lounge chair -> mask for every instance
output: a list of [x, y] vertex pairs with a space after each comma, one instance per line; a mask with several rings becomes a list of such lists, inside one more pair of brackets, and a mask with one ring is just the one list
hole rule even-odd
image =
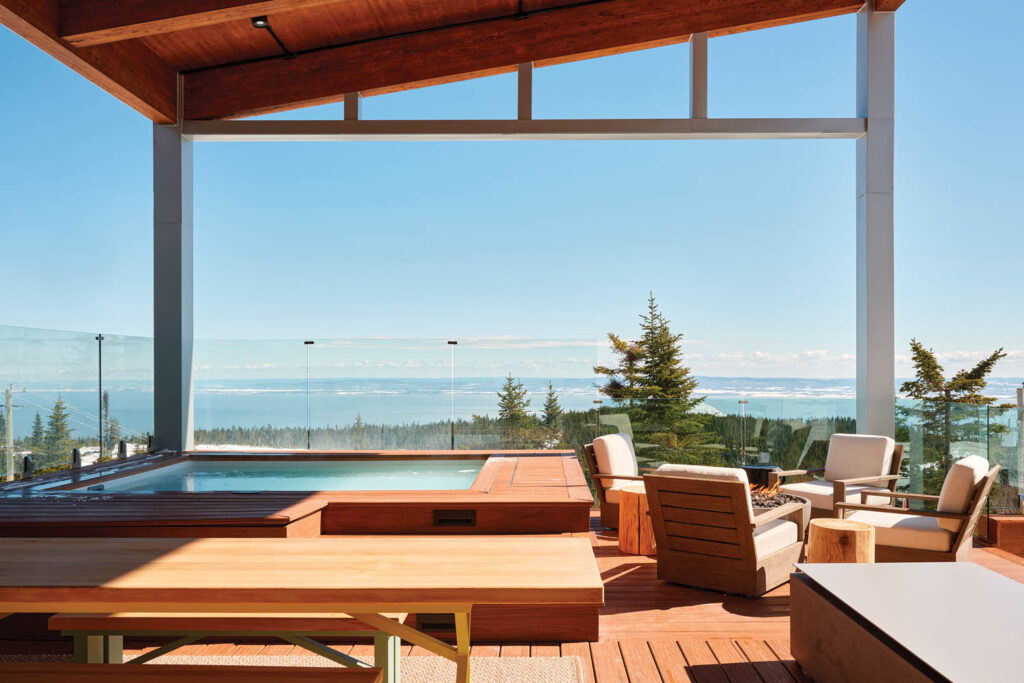
[[[811, 518], [834, 517], [836, 502], [860, 503], [864, 494], [870, 494], [866, 501], [874, 505], [892, 504], [892, 499], [887, 495], [894, 491], [898, 480], [903, 451], [903, 447], [890, 438], [881, 436], [844, 434], [833, 434], [830, 439], [825, 468], [788, 470], [774, 473], [779, 479], [781, 492], [805, 498], [811, 502]], [[783, 483], [784, 478], [821, 472], [825, 478], [789, 484]]]
[[692, 465], [663, 465], [653, 474], [646, 474], [644, 478], [657, 548], [657, 572], [660, 579], [685, 585], [757, 597], [788, 581], [794, 564], [799, 561], [804, 541], [803, 504], [791, 503], [754, 515], [746, 472], [738, 468], [721, 468]]
[[584, 445], [584, 452], [589, 471], [599, 499], [602, 525], [607, 528], [617, 529], [619, 525], [619, 489], [623, 486], [643, 482], [640, 471], [655, 471], [651, 468], [639, 468], [631, 437], [625, 433], [618, 433], [595, 438], [593, 443]]
[[[912, 494], [899, 492], [886, 494], [888, 500], [903, 498], [903, 508], [882, 507], [868, 504], [866, 500], [860, 504], [842, 502], [836, 506], [841, 518], [865, 522], [875, 527], [875, 558], [877, 562], [915, 562], [970, 561], [973, 536], [978, 520], [1000, 467], [996, 465], [990, 469], [987, 460], [979, 456], [969, 456], [954, 463], [945, 477], [940, 495]], [[930, 501], [937, 503], [935, 511], [907, 509], [908, 499]]]

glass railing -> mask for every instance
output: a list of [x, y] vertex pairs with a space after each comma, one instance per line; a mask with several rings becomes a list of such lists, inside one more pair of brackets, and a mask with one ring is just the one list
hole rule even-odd
[[[785, 380], [760, 381], [737, 378], [697, 378], [711, 397], [688, 409], [669, 401], [616, 402], [599, 393], [593, 368], [604, 348], [602, 341], [498, 338], [428, 339], [325, 339], [296, 337], [282, 340], [196, 340], [194, 359], [194, 432], [196, 449], [345, 450], [574, 449], [578, 452], [597, 435], [622, 431], [631, 434], [643, 467], [668, 462], [732, 466], [743, 464], [809, 469], [823, 466], [831, 434], [856, 432], [855, 404], [848, 381], [799, 380], [809, 397], [760, 397], [756, 392], [779, 393]], [[112, 456], [123, 439], [134, 452], [144, 451], [153, 423], [152, 339], [97, 334], [0, 327], [0, 388], [10, 395], [10, 413], [0, 406], [0, 476], [11, 470], [20, 477], [28, 455], [36, 472], [70, 465], [72, 448], [80, 448], [83, 464]], [[990, 512], [1020, 511], [1023, 412], [1019, 408], [899, 401], [896, 406], [897, 440], [905, 445], [902, 490], [936, 494], [952, 461], [976, 453], [1003, 467], [990, 501]], [[11, 448], [3, 437], [9, 423]]]
[[152, 342], [147, 338], [0, 326], [0, 390], [3, 394], [0, 412], [0, 479], [22, 476], [27, 466], [37, 473], [71, 466], [73, 449], [79, 449], [82, 465], [115, 456], [122, 440], [130, 453], [145, 449], [152, 426]]
[[[856, 432], [853, 400], [840, 399], [764, 399], [750, 398], [706, 401], [687, 411], [669, 401], [636, 401], [631, 404], [605, 400], [600, 404], [598, 420], [590, 424], [590, 435], [626, 432], [632, 437], [640, 466], [657, 466], [666, 462], [718, 466], [762, 465], [791, 469], [810, 469], [824, 466], [831, 434]], [[895, 409], [897, 441], [905, 447], [898, 491], [938, 495], [951, 464], [962, 458], [976, 454], [1001, 467], [986, 509], [989, 514], [1019, 514], [1021, 510], [1021, 473], [1024, 468], [1024, 408], [905, 400], [899, 399]]]

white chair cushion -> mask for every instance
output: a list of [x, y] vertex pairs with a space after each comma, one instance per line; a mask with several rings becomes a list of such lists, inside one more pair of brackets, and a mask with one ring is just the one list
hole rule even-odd
[[[988, 461], [980, 456], [973, 455], [954, 462], [945, 477], [937, 505], [937, 511], [962, 514], [967, 512], [976, 487], [987, 474], [989, 469]], [[959, 530], [960, 524], [957, 520], [941, 520], [937, 523], [944, 528], [954, 533]]]
[[936, 518], [915, 516], [907, 514], [869, 511], [857, 511], [846, 515], [846, 519], [868, 523], [875, 527], [875, 545], [881, 545], [946, 552], [950, 551], [954, 534], [938, 525]]
[[756, 556], [760, 558], [783, 549], [797, 542], [798, 538], [798, 528], [794, 522], [781, 519], [777, 519], [758, 527], [754, 531], [754, 540]]
[[[599, 473], [604, 474], [632, 476], [638, 476], [638, 467], [631, 439], [626, 433], [615, 434], [602, 436], [594, 439], [593, 446]], [[603, 479], [599, 481], [606, 489], [638, 482], [622, 479]]]
[[742, 483], [746, 492], [746, 499], [749, 517], [753, 520], [753, 510], [750, 498], [749, 483], [746, 471], [740, 468], [730, 468], [695, 465], [671, 464], [662, 464], [657, 470], [658, 474], [713, 481], [732, 482]]
[[[829, 481], [879, 475], [888, 475], [896, 442], [892, 438], [881, 436], [850, 434], [833, 434], [830, 440], [825, 467], [824, 478]], [[880, 486], [883, 481], [875, 483]]]
[[605, 490], [605, 496], [608, 503], [618, 504], [620, 501], [620, 492], [623, 487], [636, 487], [640, 489], [644, 489], [644, 485], [642, 481], [632, 481], [626, 480], [626, 482]]
[[[811, 503], [812, 508], [827, 510], [833, 510], [833, 482], [818, 480], [781, 485], [780, 492], [802, 497], [808, 499]], [[861, 503], [861, 491], [871, 491], [888, 492], [887, 488], [872, 487], [861, 485], [848, 485], [846, 489], [846, 502], [855, 503]], [[891, 499], [878, 496], [868, 496], [867, 503], [873, 505], [886, 505], [891, 503]]]

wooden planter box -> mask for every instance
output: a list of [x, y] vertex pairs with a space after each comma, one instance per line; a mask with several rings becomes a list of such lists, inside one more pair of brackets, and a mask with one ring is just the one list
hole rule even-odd
[[982, 515], [979, 520], [977, 531], [979, 536], [989, 539], [998, 548], [1024, 557], [1024, 515]]

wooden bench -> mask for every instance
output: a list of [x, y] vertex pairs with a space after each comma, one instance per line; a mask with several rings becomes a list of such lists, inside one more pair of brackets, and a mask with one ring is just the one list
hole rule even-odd
[[264, 683], [278, 683], [285, 681], [300, 683], [380, 683], [382, 675], [381, 669], [349, 669], [302, 667], [255, 666], [169, 665], [36, 663], [0, 663], [0, 679], [6, 683], [96, 683], [145, 681], [155, 683]]
[[[155, 613], [73, 614], [60, 613], [49, 618], [48, 627], [74, 638], [74, 658], [76, 662], [123, 664], [123, 637], [128, 636], [175, 637], [173, 641], [131, 660], [132, 664], [139, 665], [169, 653], [181, 647], [211, 636], [258, 636], [278, 638], [347, 667], [366, 668], [365, 664], [353, 657], [341, 653], [313, 639], [331, 636], [372, 637], [374, 641], [374, 664], [381, 669], [383, 683], [397, 683], [400, 679], [400, 639], [396, 636], [374, 629], [346, 614], [315, 614]], [[407, 614], [386, 614], [399, 623], [405, 623]]]

